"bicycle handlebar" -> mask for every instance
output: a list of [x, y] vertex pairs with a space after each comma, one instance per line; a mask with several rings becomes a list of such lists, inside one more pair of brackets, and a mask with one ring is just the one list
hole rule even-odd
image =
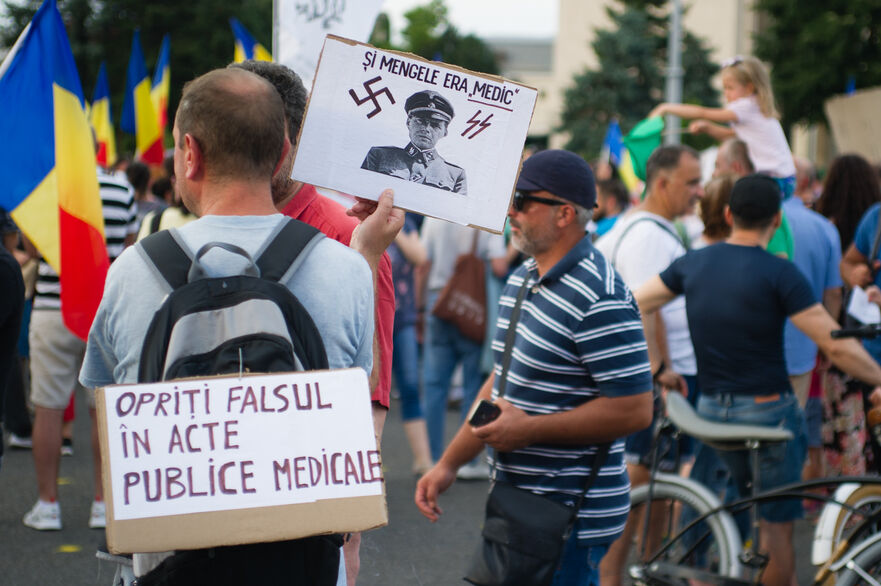
[[853, 337], [851, 338], [869, 339], [873, 339], [881, 335], [881, 323], [877, 324], [873, 324], [852, 328], [844, 328], [837, 330], [832, 330], [830, 333], [831, 337], [835, 339]]

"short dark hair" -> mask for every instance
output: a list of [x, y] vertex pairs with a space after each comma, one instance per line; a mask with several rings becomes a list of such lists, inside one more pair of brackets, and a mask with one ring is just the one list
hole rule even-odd
[[598, 192], [613, 197], [621, 211], [627, 208], [630, 203], [630, 196], [626, 186], [619, 179], [605, 179], [597, 182]]
[[699, 160], [699, 154], [692, 148], [686, 145], [678, 144], [680, 145], [667, 145], [657, 148], [650, 156], [646, 164], [646, 185], [650, 186], [658, 172], [663, 171], [669, 171], [678, 167], [683, 154], [688, 154]]
[[296, 141], [305, 111], [307, 100], [307, 92], [302, 80], [298, 74], [284, 65], [271, 62], [252, 60], [247, 60], [243, 62], [229, 64], [228, 68], [239, 68], [256, 74], [263, 78], [273, 85], [282, 98], [289, 137], [292, 143]]
[[729, 199], [729, 208], [732, 214], [735, 226], [742, 229], [753, 230], [765, 229], [771, 225], [776, 214], [780, 211], [782, 200], [780, 186], [774, 178], [763, 174], [751, 174], [738, 179], [733, 186]]
[[148, 166], [144, 163], [140, 161], [133, 161], [128, 166], [125, 171], [127, 179], [137, 194], [141, 194], [145, 193], [149, 185], [150, 177], [150, 171]]
[[181, 146], [185, 134], [191, 134], [199, 144], [206, 169], [216, 178], [259, 179], [270, 179], [284, 149], [284, 112], [280, 96], [268, 82], [255, 74], [239, 69], [217, 69], [188, 82], [184, 87], [182, 97], [177, 111], [176, 124], [179, 132], [177, 149]]

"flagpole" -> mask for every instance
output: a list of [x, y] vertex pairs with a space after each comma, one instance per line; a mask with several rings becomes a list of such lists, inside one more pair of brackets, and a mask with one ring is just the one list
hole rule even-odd
[[31, 27], [31, 22], [29, 22], [23, 31], [19, 36], [11, 49], [7, 54], [2, 63], [0, 63], [0, 79], [1, 79], [12, 62], [20, 47], [23, 41], [26, 37]]

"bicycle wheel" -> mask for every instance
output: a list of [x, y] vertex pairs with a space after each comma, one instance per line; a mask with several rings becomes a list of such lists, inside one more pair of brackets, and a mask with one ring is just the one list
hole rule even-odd
[[[654, 523], [640, 548], [645, 553], [630, 566], [630, 575], [640, 583], [651, 584], [686, 584], [689, 578], [706, 577], [706, 573], [733, 578], [741, 577], [741, 566], [738, 556], [742, 544], [737, 528], [729, 512], [721, 511], [683, 531], [687, 526], [686, 519], [696, 519], [719, 506], [719, 500], [705, 487], [691, 480], [668, 474], [657, 474], [652, 492], [652, 510], [665, 509], [666, 513], [663, 528]], [[634, 513], [641, 516], [649, 497], [649, 486], [640, 486], [632, 490], [631, 500]], [[642, 540], [644, 533], [641, 525], [637, 532], [637, 539]]]
[[859, 585], [876, 586], [881, 586], [881, 541], [878, 541], [868, 547], [855, 558], [851, 564], [841, 572], [836, 582], [838, 586], [855, 586]]
[[[842, 507], [836, 519], [833, 541], [833, 551], [843, 539], [850, 538], [853, 530], [865, 517], [881, 508], [881, 485], [861, 485], [844, 500], [845, 504], [855, 508], [856, 512]], [[869, 534], [877, 533], [881, 528], [874, 526], [869, 528]]]

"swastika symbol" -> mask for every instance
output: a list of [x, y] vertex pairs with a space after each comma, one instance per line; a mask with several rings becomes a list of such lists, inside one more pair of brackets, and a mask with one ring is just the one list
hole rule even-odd
[[479, 120], [479, 117], [482, 111], [478, 109], [467, 122], [469, 125], [460, 135], [464, 136], [470, 132], [476, 127], [480, 128], [474, 132], [466, 138], [472, 139], [491, 125], [490, 120], [494, 114], [490, 113], [484, 120]]
[[359, 107], [366, 102], [371, 101], [375, 108], [365, 116], [369, 119], [382, 111], [378, 97], [384, 93], [392, 105], [396, 103], [394, 98], [389, 89], [386, 87], [376, 91], [373, 90], [372, 85], [381, 80], [381, 76], [378, 76], [363, 83], [363, 86], [367, 93], [364, 98], [359, 98], [354, 89], [349, 89], [349, 94]]

